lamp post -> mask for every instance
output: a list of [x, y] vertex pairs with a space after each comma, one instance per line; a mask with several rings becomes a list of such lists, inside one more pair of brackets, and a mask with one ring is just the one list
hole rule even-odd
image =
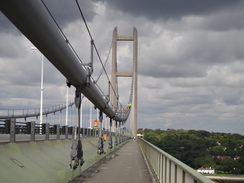
[[67, 85], [66, 92], [66, 123], [65, 123], [67, 127], [68, 123], [68, 87]]
[[90, 101], [90, 125], [89, 127], [91, 130], [92, 126], [92, 103]]
[[[43, 84], [43, 60], [44, 58], [42, 53], [41, 56], [41, 89], [40, 104], [40, 134], [42, 134], [42, 127], [43, 117], [42, 119], [43, 111], [43, 93], [44, 89]], [[31, 47], [31, 50], [37, 50], [37, 48], [35, 47]]]

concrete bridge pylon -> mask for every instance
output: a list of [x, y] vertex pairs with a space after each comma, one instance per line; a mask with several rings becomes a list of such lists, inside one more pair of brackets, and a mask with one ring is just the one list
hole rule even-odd
[[[112, 55], [112, 68], [111, 81], [112, 87], [110, 93], [110, 99], [113, 106], [113, 108], [118, 109], [118, 104], [117, 100], [118, 96], [117, 90], [117, 78], [120, 77], [132, 77], [133, 81], [133, 92], [131, 111], [131, 117], [130, 115], [131, 122], [130, 127], [132, 131], [132, 136], [136, 136], [137, 134], [137, 105], [138, 81], [138, 37], [136, 28], [133, 29], [133, 35], [131, 36], [118, 36], [117, 27], [115, 27], [113, 31]], [[133, 41], [133, 71], [131, 72], [118, 72], [117, 63], [117, 42], [120, 41]], [[112, 121], [112, 131], [115, 131], [116, 127], [116, 121]]]

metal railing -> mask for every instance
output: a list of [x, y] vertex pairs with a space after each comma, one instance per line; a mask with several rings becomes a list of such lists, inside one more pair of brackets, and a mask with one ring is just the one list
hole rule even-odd
[[[0, 142], [13, 142], [11, 143], [22, 141], [31, 141], [46, 140], [63, 139], [74, 138], [76, 132], [77, 135], [78, 131], [78, 127], [70, 126], [61, 126], [60, 124], [52, 125], [48, 123], [38, 124], [33, 121], [29, 122], [17, 122], [15, 118], [0, 121]], [[81, 132], [82, 137], [98, 137], [99, 133], [98, 134], [99, 130], [98, 128], [81, 128], [80, 132]], [[102, 132], [103, 136], [105, 134], [109, 135], [116, 137], [116, 139], [118, 138], [118, 143], [120, 143], [126, 139], [126, 136], [120, 133], [113, 132], [109, 132], [108, 130], [103, 129]], [[115, 146], [116, 144], [117, 142], [115, 142]]]
[[140, 145], [142, 151], [150, 167], [155, 179], [160, 183], [215, 183], [182, 162], [165, 152], [159, 148], [148, 142], [143, 139], [139, 138], [138, 141]]
[[[38, 108], [31, 108], [29, 109], [0, 109], [0, 119], [5, 120], [5, 119], [18, 118], [23, 118], [36, 117], [40, 116], [40, 109]], [[66, 105], [60, 105], [62, 104], [54, 106], [48, 107], [43, 107], [43, 110], [42, 115], [55, 114], [57, 112], [61, 112], [62, 110], [66, 110]], [[70, 102], [68, 105], [68, 107], [72, 107], [74, 104], [74, 102]]]

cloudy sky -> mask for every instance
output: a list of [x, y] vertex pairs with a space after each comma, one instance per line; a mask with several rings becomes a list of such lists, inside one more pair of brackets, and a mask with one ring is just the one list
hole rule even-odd
[[[243, 49], [244, 39], [244, 2], [240, 0], [206, 0], [202, 1], [184, 0], [163, 0], [159, 1], [137, 0], [125, 0], [121, 1], [107, 0], [96, 0], [90, 1], [80, 0], [79, 2], [103, 61], [107, 58], [111, 44], [113, 29], [117, 26], [119, 35], [131, 36], [134, 26], [138, 31], [139, 69], [138, 128], [166, 129], [170, 128], [179, 129], [187, 129], [206, 130], [216, 132], [244, 133], [244, 53]], [[25, 108], [38, 108], [40, 98], [40, 74], [41, 54], [36, 50], [31, 50], [32, 43], [25, 38], [8, 20], [4, 15], [0, 14], [0, 99], [0, 109]], [[89, 37], [79, 13], [75, 1], [65, 0], [55, 0], [51, 1], [45, 0], [47, 6], [79, 55], [84, 62], [89, 61], [90, 53]], [[64, 104], [66, 91], [65, 78], [44, 58], [44, 105], [48, 106], [60, 104]], [[119, 43], [118, 54], [119, 70], [126, 71], [132, 57], [132, 43]], [[130, 81], [122, 80], [120, 86], [120, 93], [123, 102], [128, 94], [128, 88]], [[99, 74], [100, 68], [95, 66], [94, 79]], [[74, 90], [69, 89], [70, 100], [73, 100]], [[107, 67], [110, 74], [111, 55], [110, 54]], [[101, 87], [107, 88], [105, 82], [100, 82]], [[97, 58], [95, 65], [99, 65]]]

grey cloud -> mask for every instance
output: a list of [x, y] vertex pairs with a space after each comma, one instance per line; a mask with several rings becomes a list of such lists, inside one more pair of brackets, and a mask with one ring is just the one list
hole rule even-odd
[[13, 33], [14, 32], [0, 32], [1, 41], [0, 48], [0, 57], [5, 59], [7, 60], [9, 58], [15, 58], [19, 57], [23, 55], [23, 51], [19, 48], [22, 48], [24, 45], [23, 40], [25, 39], [22, 35]]
[[236, 90], [232, 91], [234, 90], [230, 88], [223, 88], [216, 97], [216, 98], [218, 97], [220, 101], [226, 104], [227, 105], [243, 105], [244, 103], [244, 101], [243, 90], [239, 89], [241, 90]]
[[241, 4], [243, 2], [240, 0], [214, 0], [216, 1], [208, 0], [201, 1], [189, 0], [180, 1], [178, 0], [156, 0], [152, 1], [144, 0], [136, 0], [132, 1], [128, 0], [121, 1], [107, 0], [101, 0], [107, 2], [107, 5], [117, 9], [123, 12], [129, 13], [134, 16], [143, 16], [147, 17], [152, 20], [160, 18], [167, 19], [175, 18], [177, 19], [183, 16], [192, 15], [201, 15], [210, 13], [224, 8], [229, 9], [235, 5]]
[[11, 32], [13, 34], [19, 34], [19, 32], [15, 27], [2, 13], [1, 11], [0, 13], [0, 26], [1, 24], [0, 28], [0, 32]]
[[158, 78], [164, 77], [165, 78], [170, 78], [175, 77], [173, 78], [182, 77], [186, 78], [193, 77], [201, 77], [206, 76], [206, 72], [203, 66], [199, 65], [184, 63], [173, 65], [172, 63], [172, 65], [161, 63], [163, 64], [159, 64], [155, 63], [157, 64], [151, 64], [147, 67], [146, 68], [144, 67], [140, 69], [141, 73], [141, 74]]
[[[141, 47], [145, 51], [141, 53], [141, 58], [140, 60], [142, 65], [141, 67], [139, 63], [140, 69], [140, 74], [145, 75], [156, 77], [164, 77], [168, 78], [175, 77], [205, 77], [208, 69], [217, 64], [223, 65], [224, 64], [233, 64], [240, 61], [244, 59], [244, 53], [242, 48], [243, 38], [241, 31], [212, 32], [194, 30], [194, 31], [185, 32], [183, 31], [177, 33], [182, 36], [182, 39], [176, 43], [168, 41], [165, 42], [165, 38], [158, 38], [156, 43], [152, 45], [144, 46], [146, 45], [145, 41]], [[173, 49], [166, 49], [171, 46]], [[143, 67], [146, 63], [147, 67]], [[236, 69], [240, 69], [240, 67], [236, 67]]]
[[[59, 0], [45, 0], [44, 2], [56, 20], [62, 27], [71, 22], [75, 20], [79, 19], [82, 21], [83, 21], [79, 12], [78, 6], [77, 5], [75, 1]], [[78, 1], [84, 16], [85, 16], [86, 20], [87, 21], [91, 21], [93, 18], [95, 14], [94, 11], [94, 5], [91, 1], [81, 0], [79, 1]]]
[[229, 11], [223, 10], [215, 14], [212, 14], [205, 17], [203, 22], [201, 28], [210, 30], [219, 31], [226, 31], [237, 30], [241, 30], [244, 28], [244, 24], [243, 20], [244, 12], [242, 11], [244, 6], [244, 4], [243, 2], [238, 6]]
[[[48, 9], [51, 13], [55, 20], [61, 28], [63, 28], [68, 24], [73, 21], [79, 19], [83, 22], [77, 6], [75, 1], [63, 0], [45, 0], [43, 1]], [[94, 5], [92, 1], [80, 0], [79, 3], [83, 13], [85, 17], [87, 22], [92, 21], [92, 20], [95, 15], [94, 9]], [[6, 19], [4, 15], [0, 12], [0, 32], [11, 32], [16, 34], [20, 34], [20, 32], [14, 27], [10, 21]]]

